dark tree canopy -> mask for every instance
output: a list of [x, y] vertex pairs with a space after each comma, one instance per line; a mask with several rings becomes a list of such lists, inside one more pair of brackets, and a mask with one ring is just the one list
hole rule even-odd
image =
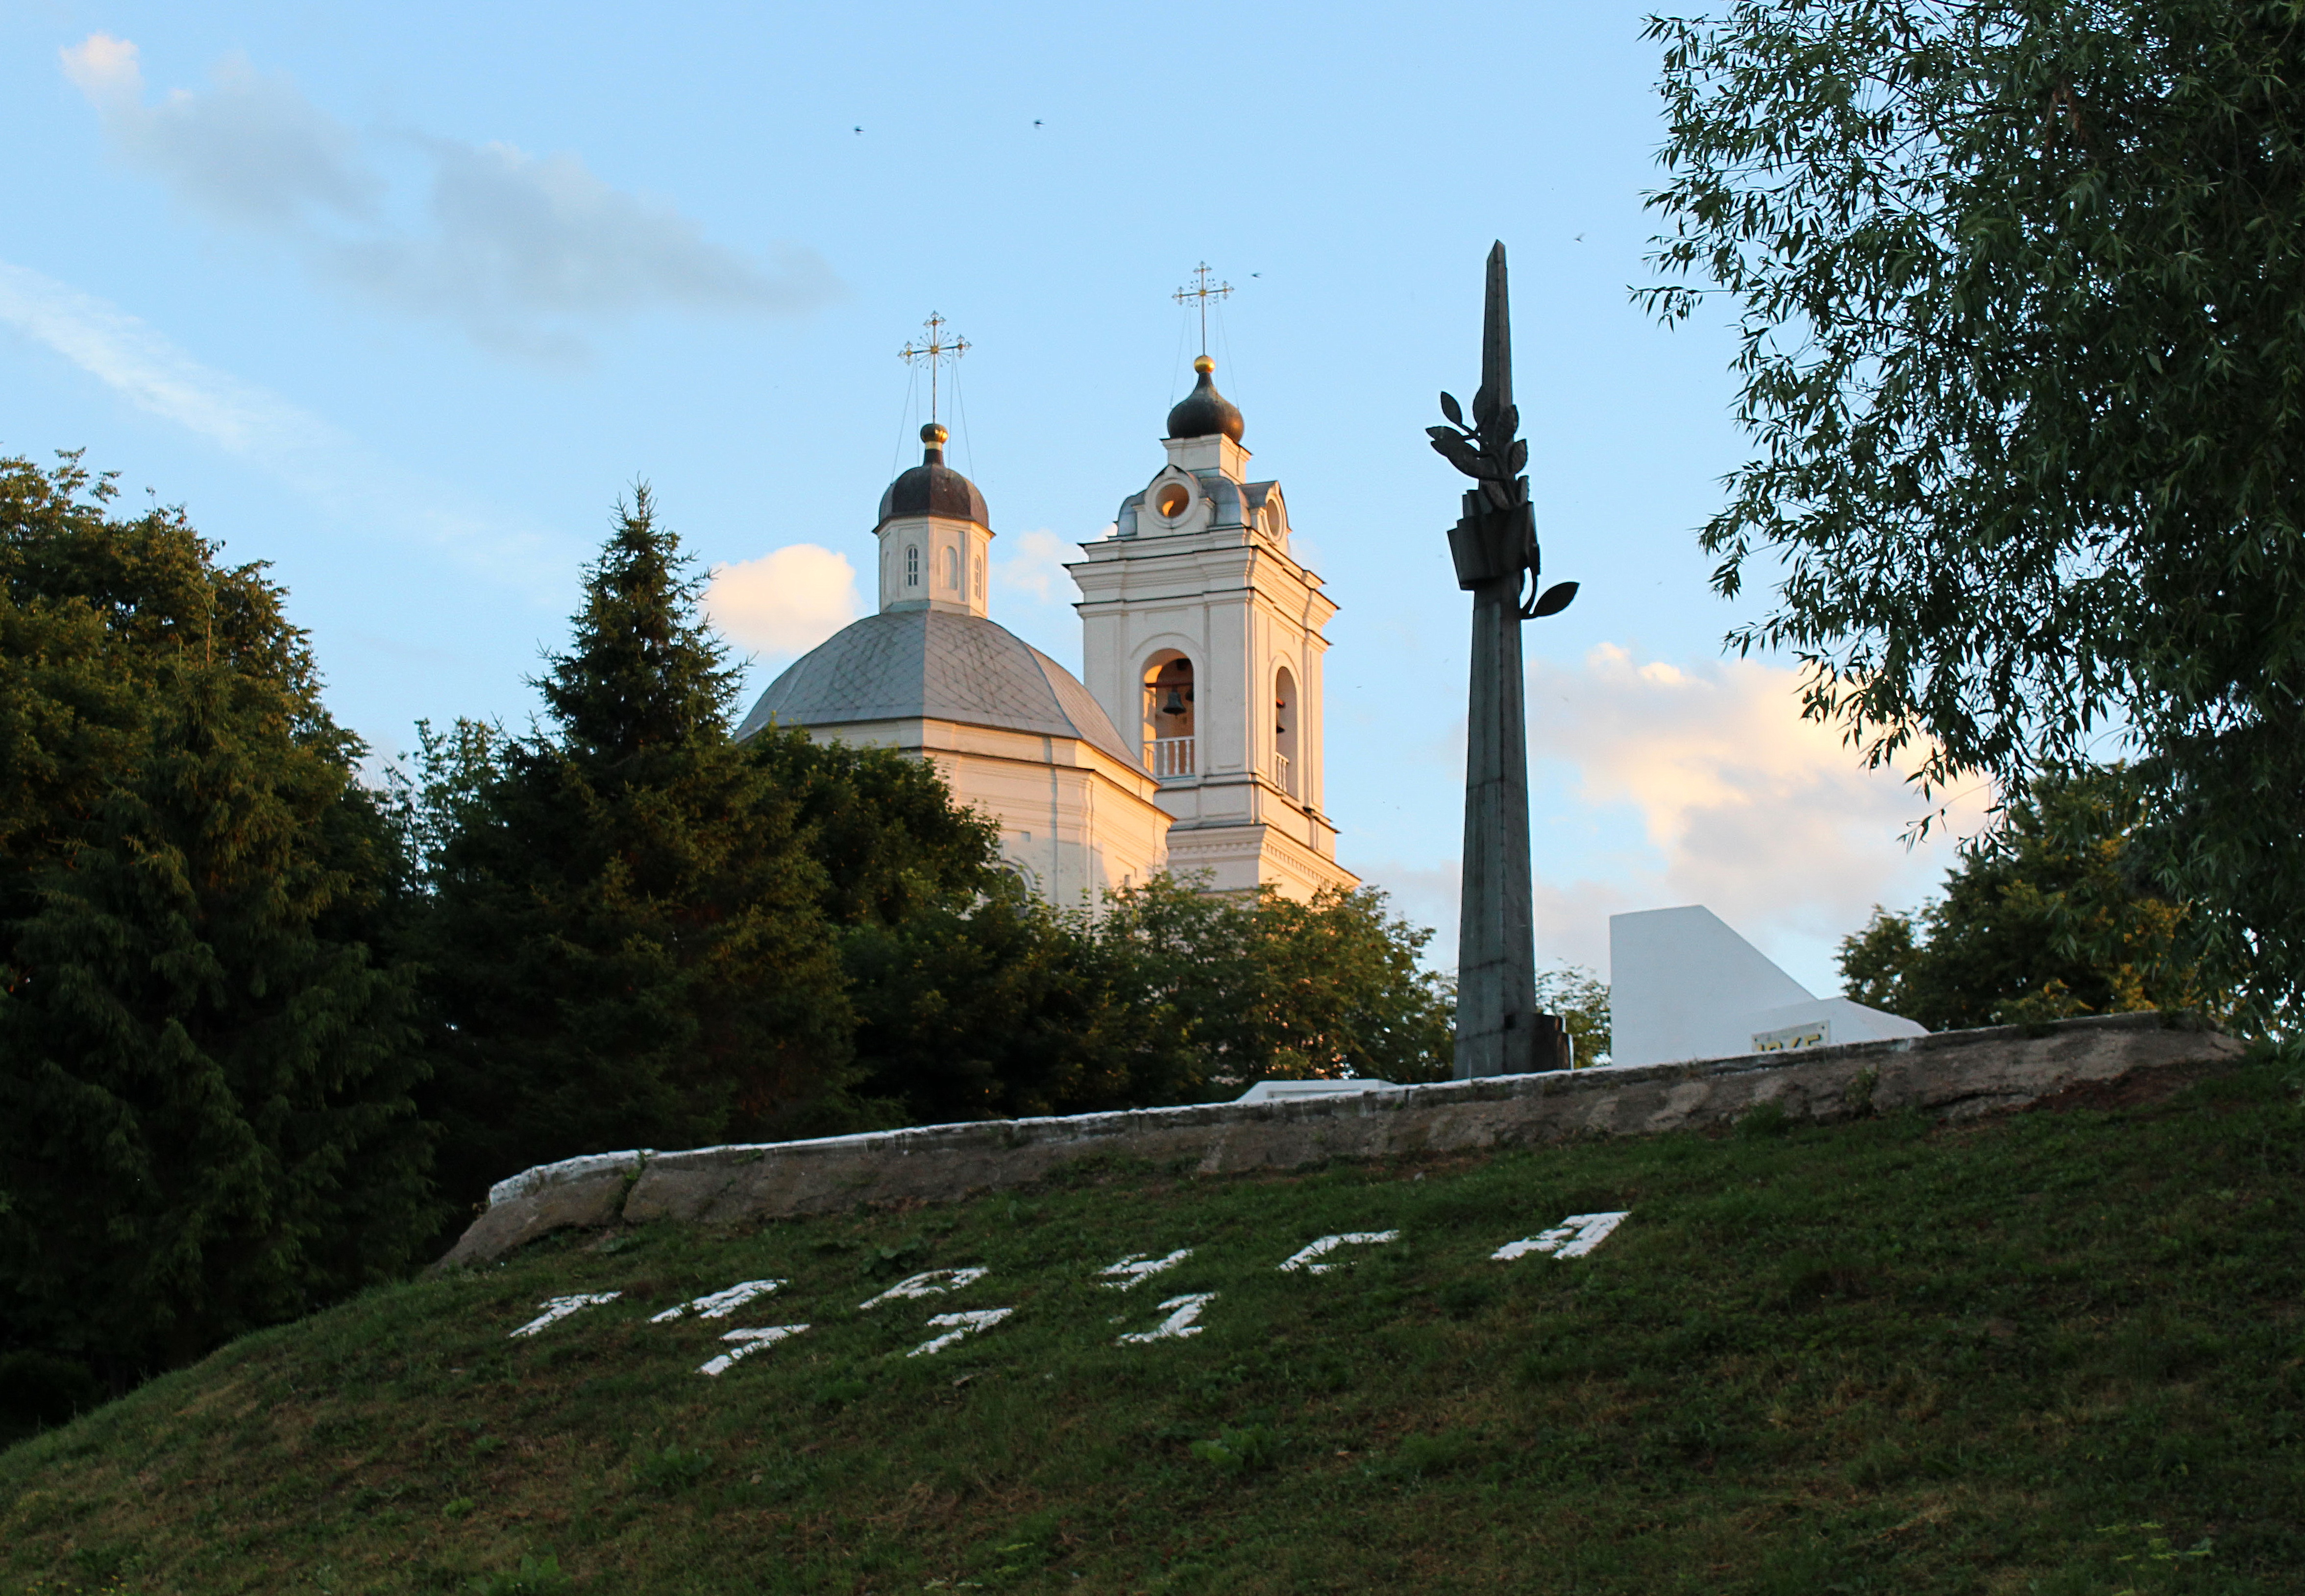
[[491, 1183], [539, 1162], [622, 1146], [677, 1147], [804, 1131], [848, 1080], [851, 1023], [831, 923], [821, 909], [829, 887], [795, 796], [729, 734], [736, 676], [697, 612], [697, 582], [643, 488], [618, 512], [608, 544], [591, 568], [570, 649], [549, 659], [547, 725], [527, 737], [498, 738], [469, 724], [433, 743], [437, 764], [426, 772], [432, 896], [418, 943], [428, 964], [439, 1071], [432, 1099], [447, 1130], [443, 1160], [453, 1197], [475, 1201]]
[[236, 1331], [286, 1317], [404, 1268], [437, 1221], [425, 1176], [430, 1152], [410, 1093], [421, 1073], [407, 972], [378, 968], [366, 945], [396, 885], [398, 854], [378, 808], [352, 776], [360, 744], [327, 718], [306, 643], [257, 566], [225, 568], [178, 514], [110, 520], [106, 488], [71, 463], [47, 473], [21, 460], [0, 462], [0, 1339], [100, 1366], [112, 1380], [188, 1359]]
[[1388, 913], [1386, 895], [1377, 888], [1323, 889], [1305, 904], [1267, 887], [1244, 898], [1207, 896], [1199, 882], [1162, 876], [1117, 894], [1097, 931], [1122, 964], [1137, 1002], [1174, 1015], [1188, 1050], [1188, 1069], [1149, 1100], [1189, 1100], [1261, 1079], [1365, 1076], [1408, 1081], [1445, 1077], [1450, 1066], [1454, 989], [1446, 977], [1419, 968], [1418, 957], [1433, 933]]
[[1839, 963], [1851, 998], [1907, 1016], [1935, 1031], [2140, 1010], [2199, 1008], [2221, 1015], [2229, 1001], [2183, 954], [2184, 908], [2158, 898], [2139, 878], [2129, 844], [2142, 815], [2135, 783], [2124, 769], [2046, 772], [1996, 829], [1966, 846], [1941, 896], [1910, 916], [1876, 910], [1867, 927], [1842, 940]]
[[1933, 783], [1982, 770], [2015, 794], [2042, 765], [2087, 760], [2107, 734], [2131, 737], [2149, 817], [2132, 845], [2227, 968], [2255, 967], [2260, 1003], [2294, 999], [2305, 981], [2305, 15], [2292, 0], [1744, 0], [1716, 19], [1654, 19], [1664, 55], [1668, 183], [1651, 201], [1670, 224], [1656, 260], [1683, 283], [1649, 291], [1662, 314], [1689, 315], [1708, 293], [1725, 294], [1740, 327], [1741, 418], [1756, 447], [1703, 535], [1727, 596], [1756, 573], [1777, 582], [1775, 608], [1732, 634], [1738, 646], [1790, 649], [1811, 666], [1808, 703], [1877, 760], [1918, 741]]

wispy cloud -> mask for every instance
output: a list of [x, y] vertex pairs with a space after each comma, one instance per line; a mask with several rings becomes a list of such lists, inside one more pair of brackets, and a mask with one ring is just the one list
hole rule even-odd
[[214, 87], [201, 94], [179, 89], [148, 105], [139, 49], [133, 42], [98, 33], [60, 52], [64, 74], [98, 111], [108, 144], [128, 163], [160, 178], [188, 207], [213, 219], [236, 225], [277, 226], [302, 223], [316, 211], [361, 218], [372, 216], [385, 184], [364, 163], [353, 132], [309, 103], [285, 76], [259, 74], [243, 56], [229, 56], [216, 68]]
[[670, 201], [611, 187], [569, 153], [537, 157], [505, 143], [473, 145], [434, 137], [396, 141], [416, 149], [428, 174], [418, 219], [404, 221], [373, 151], [344, 123], [310, 102], [286, 75], [261, 73], [242, 56], [225, 59], [205, 90], [174, 89], [151, 101], [135, 43], [99, 33], [60, 52], [63, 71], [98, 113], [107, 142], [123, 161], [155, 178], [191, 211], [217, 223], [270, 233], [293, 248], [315, 273], [404, 312], [452, 322], [485, 346], [532, 357], [581, 356], [584, 327], [657, 308], [717, 315], [777, 315], [808, 311], [837, 295], [838, 282], [817, 253], [796, 244], [776, 245], [763, 259], [713, 242]]
[[0, 260], [0, 323], [69, 361], [143, 412], [175, 424], [268, 472], [347, 518], [442, 547], [469, 570], [540, 598], [564, 598], [573, 561], [560, 539], [514, 528], [378, 459], [343, 431], [279, 396], [200, 362], [141, 320], [109, 303], [17, 265]]
[[324, 423], [276, 396], [198, 362], [139, 319], [106, 302], [25, 268], [0, 261], [0, 319], [93, 375], [141, 410], [183, 426], [235, 454], [261, 459], [284, 475], [297, 476], [313, 461], [341, 451], [346, 442]]
[[1077, 557], [1077, 550], [1048, 530], [1036, 530], [1015, 535], [1013, 554], [992, 562], [995, 584], [1000, 591], [1016, 594], [1040, 606], [1069, 605], [1078, 600], [1078, 590], [1065, 566], [1068, 557]]

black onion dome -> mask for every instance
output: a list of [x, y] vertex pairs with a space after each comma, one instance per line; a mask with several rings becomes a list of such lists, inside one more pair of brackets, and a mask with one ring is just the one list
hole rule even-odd
[[931, 515], [971, 522], [989, 528], [989, 511], [982, 495], [967, 478], [944, 465], [942, 446], [948, 435], [945, 428], [934, 422], [923, 426], [923, 463], [901, 473], [884, 492], [879, 509], [880, 523], [902, 516]]
[[1215, 390], [1212, 380], [1213, 362], [1205, 353], [1194, 361], [1198, 378], [1195, 390], [1169, 412], [1167, 436], [1171, 438], [1200, 437], [1221, 434], [1238, 444], [1245, 429], [1241, 412]]

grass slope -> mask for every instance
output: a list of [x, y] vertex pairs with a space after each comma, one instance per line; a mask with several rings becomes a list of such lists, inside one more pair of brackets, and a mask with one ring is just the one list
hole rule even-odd
[[[2267, 1592], [2305, 1589], [2305, 1115], [2294, 1067], [2262, 1061], [2153, 1102], [2033, 1113], [1956, 1129], [1892, 1117], [1819, 1131], [1749, 1121], [1731, 1137], [1668, 1136], [1453, 1161], [1338, 1167], [1294, 1177], [1207, 1181], [1107, 1167], [1014, 1198], [777, 1223], [739, 1236], [665, 1228], [538, 1248], [489, 1271], [378, 1291], [308, 1321], [252, 1337], [66, 1427], [0, 1453], [0, 1592], [885, 1592], [968, 1589], [1127, 1592]], [[1586, 1259], [1489, 1256], [1573, 1213], [1620, 1208], [1632, 1217]], [[649, 1320], [674, 1303], [765, 1275], [789, 1284], [724, 1320]], [[954, 1295], [858, 1310], [865, 1297], [917, 1269], [974, 1265], [990, 1274]], [[1013, 1315], [940, 1353], [912, 1358], [933, 1313], [1001, 1307]], [[707, 1379], [725, 1329], [805, 1322], [812, 1328]], [[1318, 1235], [1399, 1229], [1397, 1244], [1339, 1249], [1323, 1275], [1275, 1267]], [[1199, 1336], [1131, 1346], [1172, 1296], [1209, 1293]], [[1188, 1246], [1189, 1260], [1126, 1293], [1099, 1284], [1102, 1265]], [[548, 1297], [624, 1294], [515, 1340]]]

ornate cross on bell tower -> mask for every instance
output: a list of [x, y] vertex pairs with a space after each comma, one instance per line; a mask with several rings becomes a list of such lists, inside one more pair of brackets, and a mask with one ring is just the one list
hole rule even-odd
[[1207, 317], [1210, 300], [1221, 301], [1235, 291], [1229, 284], [1221, 283], [1211, 285], [1211, 267], [1204, 261], [1196, 267], [1195, 283], [1179, 288], [1172, 297], [1181, 305], [1192, 303], [1198, 311], [1201, 356], [1206, 357], [1208, 352]]
[[942, 367], [956, 362], [972, 345], [957, 333], [948, 341], [943, 333], [948, 323], [940, 313], [932, 312], [923, 324], [923, 336], [905, 345], [898, 355], [909, 367], [925, 363], [931, 378], [931, 426], [939, 423], [939, 376]]

